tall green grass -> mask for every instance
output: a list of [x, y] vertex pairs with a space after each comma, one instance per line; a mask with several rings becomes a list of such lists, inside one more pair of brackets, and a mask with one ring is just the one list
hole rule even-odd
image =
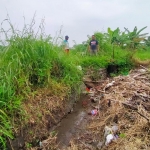
[[[76, 66], [79, 64], [79, 58], [71, 54], [69, 56], [65, 54], [63, 50], [58, 46], [53, 44], [50, 36], [46, 36], [41, 28], [42, 24], [36, 33], [34, 30], [34, 22], [33, 20], [29, 26], [25, 25], [22, 31], [16, 31], [9, 20], [11, 35], [10, 38], [4, 30], [6, 37], [7, 45], [0, 54], [1, 59], [0, 62], [0, 80], [1, 78], [0, 87], [0, 119], [1, 117], [0, 125], [1, 129], [0, 130], [0, 143], [4, 149], [6, 145], [6, 138], [13, 138], [12, 129], [16, 127], [16, 122], [14, 121], [16, 117], [21, 115], [21, 110], [20, 105], [23, 99], [27, 98], [31, 91], [33, 87], [46, 87], [44, 86], [51, 87], [49, 86], [52, 82], [55, 83], [63, 83], [71, 88], [77, 88], [80, 82], [81, 82], [82, 72], [78, 70]], [[38, 31], [41, 30], [41, 32]]]

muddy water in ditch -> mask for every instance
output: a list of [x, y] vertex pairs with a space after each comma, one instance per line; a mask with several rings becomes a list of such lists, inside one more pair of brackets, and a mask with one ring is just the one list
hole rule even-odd
[[87, 108], [83, 107], [83, 102], [88, 103], [88, 96], [86, 95], [81, 95], [80, 99], [79, 100], [76, 104], [72, 112], [65, 117], [67, 118], [65, 118], [61, 121], [59, 125], [59, 126], [54, 130], [58, 132], [57, 136], [57, 140], [61, 148], [63, 147], [63, 148], [68, 146], [71, 139], [76, 135], [76, 136], [80, 133], [81, 135], [81, 131], [83, 132], [85, 126], [86, 126], [88, 116], [87, 118], [87, 110], [88, 112]]

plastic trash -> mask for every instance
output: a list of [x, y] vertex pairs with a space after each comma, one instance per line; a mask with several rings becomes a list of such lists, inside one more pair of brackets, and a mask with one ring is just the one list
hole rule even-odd
[[139, 72], [143, 73], [146, 72], [146, 69], [139, 69]]
[[78, 66], [77, 67], [78, 70], [82, 71], [82, 67], [80, 65]]
[[111, 81], [113, 82], [107, 84], [105, 87], [105, 89], [106, 89], [114, 85], [115, 81]]
[[118, 134], [114, 135], [114, 140], [116, 140], [120, 137], [117, 135]]
[[41, 147], [43, 146], [43, 145], [41, 141], [39, 143], [40, 148]]
[[90, 92], [90, 90], [87, 86], [86, 88], [86, 91], [89, 92]]
[[92, 110], [91, 111], [89, 114], [93, 115], [91, 116], [96, 116], [98, 114], [98, 110], [96, 109]]
[[113, 139], [114, 141], [114, 135], [112, 134], [110, 134], [106, 136], [106, 140], [105, 144], [107, 147], [109, 143], [110, 144], [112, 141]]

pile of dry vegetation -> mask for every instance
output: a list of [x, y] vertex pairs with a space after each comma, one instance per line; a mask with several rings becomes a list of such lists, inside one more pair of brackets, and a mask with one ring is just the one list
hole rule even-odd
[[[76, 134], [70, 140], [70, 145], [64, 149], [69, 150], [95, 150], [99, 149], [104, 150], [141, 150], [139, 149], [147, 150], [150, 146], [150, 110], [150, 71], [146, 69], [138, 69], [130, 71], [129, 75], [125, 76], [119, 76], [100, 81], [89, 93], [89, 99], [87, 99], [87, 103], [85, 110], [88, 114], [89, 111], [93, 109], [98, 109], [98, 115], [87, 115], [87, 124], [83, 126], [81, 125], [80, 131]], [[33, 150], [41, 149], [46, 150], [51, 149], [56, 150], [61, 149], [57, 141], [57, 136], [51, 132], [48, 139], [41, 141], [42, 146], [31, 148]], [[116, 133], [109, 131], [111, 132], [107, 135], [111, 134], [115, 134], [117, 138], [112, 140], [109, 144], [106, 145], [106, 136], [104, 132], [107, 127], [112, 129], [113, 126], [117, 127]], [[32, 109], [28, 107], [26, 110], [32, 114], [31, 109], [33, 112], [33, 106], [37, 99], [39, 100], [44, 98], [46, 105], [48, 108], [56, 108], [56, 112], [58, 112], [57, 107], [49, 106], [50, 104], [42, 95], [36, 95], [39, 97], [35, 97], [33, 102]], [[36, 122], [34, 122], [34, 112], [30, 123], [33, 124], [34, 128], [36, 127]], [[56, 116], [50, 117], [50, 120], [54, 120], [62, 112], [57, 114]], [[42, 122], [47, 122], [46, 113], [45, 118], [41, 117]], [[37, 132], [37, 136], [43, 128], [41, 123], [40, 131]], [[51, 100], [57, 102], [57, 97], [56, 99]], [[61, 106], [64, 107], [63, 100]], [[43, 110], [47, 108], [39, 108]], [[54, 111], [48, 111], [48, 113]], [[39, 125], [37, 129], [39, 130]], [[60, 103], [57, 105], [60, 106]], [[60, 102], [62, 100], [58, 100]], [[47, 131], [45, 130], [43, 133]]]
[[[109, 150], [138, 150], [142, 149], [147, 150], [150, 146], [150, 142], [149, 144], [150, 138], [150, 72], [146, 69], [131, 70], [129, 75], [125, 76], [120, 76], [105, 80], [95, 87], [93, 92], [89, 94], [93, 97], [88, 100], [95, 99], [95, 103], [91, 106], [98, 108], [99, 112], [97, 116], [89, 116], [90, 118], [89, 122], [83, 131], [75, 138], [70, 142], [70, 147], [67, 149], [74, 150], [85, 149], [92, 150], [96, 149]], [[106, 136], [104, 136], [104, 130], [106, 126], [110, 128], [114, 126], [114, 124], [117, 128], [117, 138], [110, 143], [106, 147]], [[103, 93], [103, 97], [99, 96]]]

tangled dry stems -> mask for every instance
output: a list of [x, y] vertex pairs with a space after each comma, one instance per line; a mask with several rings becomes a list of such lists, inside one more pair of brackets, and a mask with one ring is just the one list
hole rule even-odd
[[[92, 140], [98, 142], [100, 141], [105, 142], [104, 135], [104, 128], [107, 124], [109, 126], [113, 125], [113, 122], [116, 115], [118, 116], [119, 135], [123, 135], [118, 138], [118, 139], [107, 146], [103, 145], [101, 149], [104, 150], [132, 150], [130, 149], [138, 150], [143, 149], [147, 150], [150, 146], [149, 142], [150, 140], [150, 129], [149, 131], [150, 123], [149, 121], [150, 117], [150, 107], [148, 107], [150, 103], [150, 83], [149, 72], [141, 69], [139, 70], [130, 72], [130, 75], [126, 76], [121, 76], [106, 80], [104, 84], [99, 85], [99, 91], [102, 91], [107, 84], [112, 82], [112, 80], [116, 83], [110, 87], [106, 90], [104, 94], [104, 99], [100, 103], [100, 111], [99, 116], [92, 118], [89, 123], [87, 127], [88, 135]], [[93, 150], [97, 148], [94, 146], [90, 147], [86, 139], [80, 138], [82, 142], [75, 141], [71, 149], [84, 149], [89, 149]], [[111, 105], [112, 106], [108, 107], [108, 100], [111, 100]], [[123, 103], [128, 104], [123, 106]], [[129, 105], [131, 107], [126, 107]]]

